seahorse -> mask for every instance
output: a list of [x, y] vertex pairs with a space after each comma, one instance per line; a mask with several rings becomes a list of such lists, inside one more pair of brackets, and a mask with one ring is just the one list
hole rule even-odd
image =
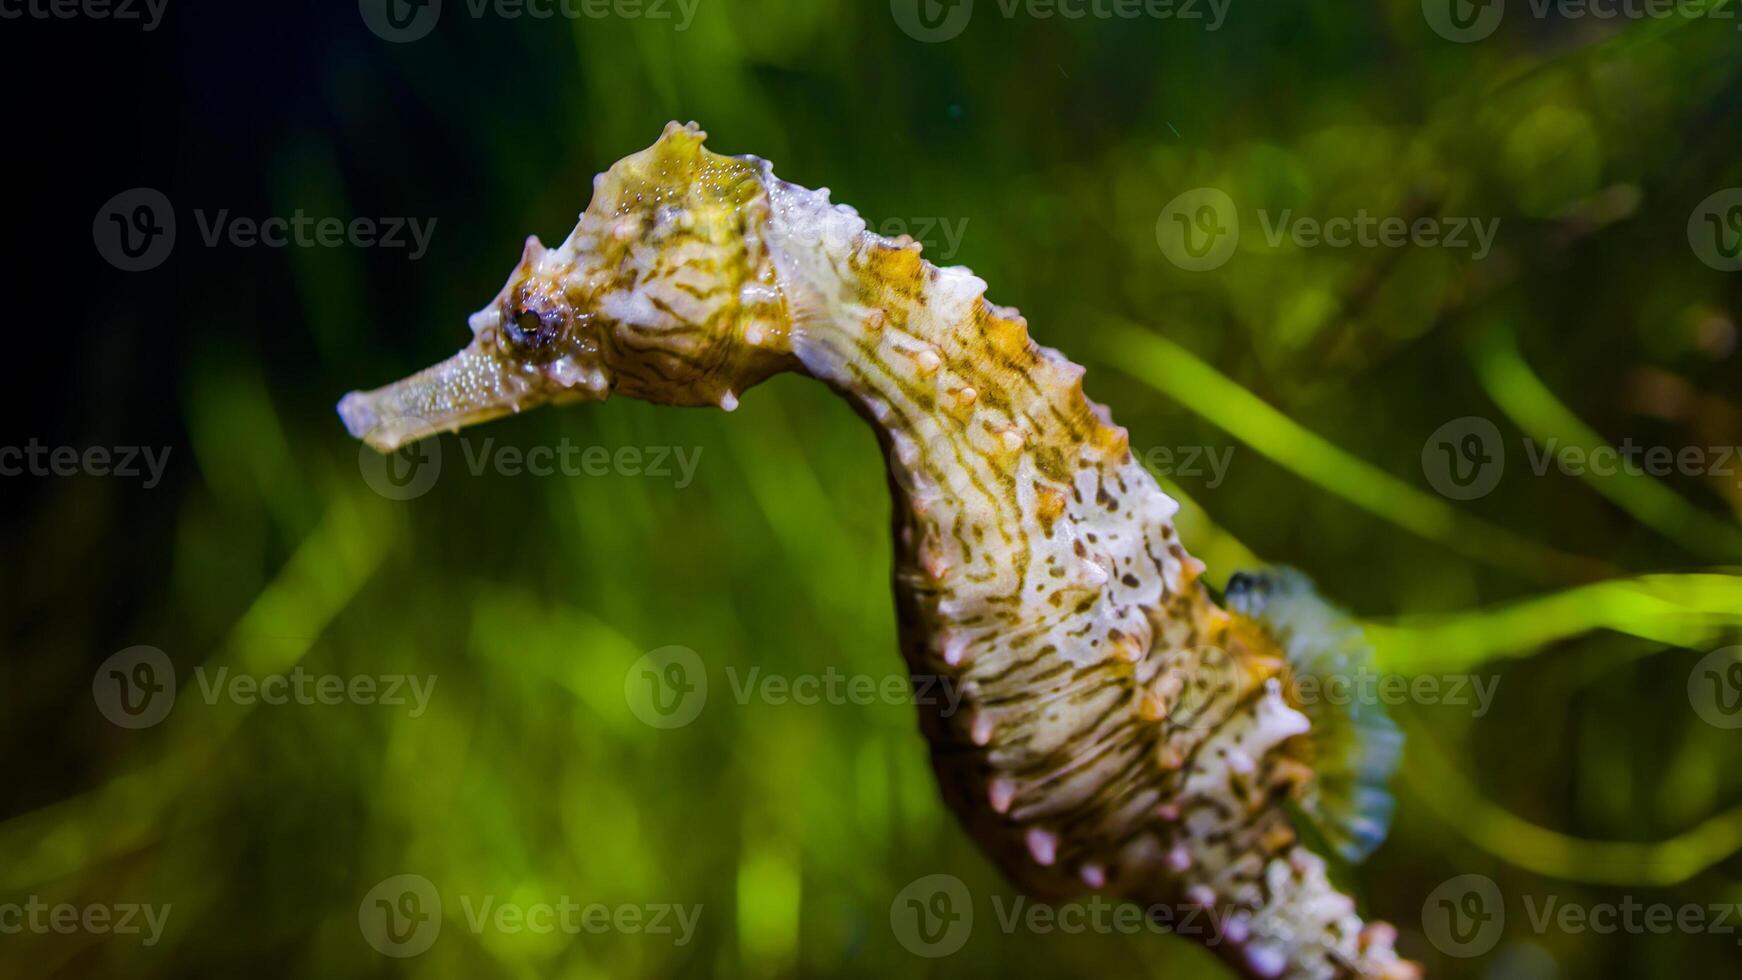
[[1083, 393], [1083, 368], [1033, 341], [1021, 314], [985, 300], [986, 284], [963, 267], [934, 267], [911, 239], [876, 236], [854, 210], [777, 177], [762, 158], [714, 154], [696, 124], [669, 124], [657, 142], [595, 177], [593, 198], [569, 238], [552, 250], [531, 236], [504, 289], [470, 320], [472, 342], [450, 359], [384, 388], [345, 395], [338, 410], [349, 431], [379, 451], [534, 406], [628, 396], [666, 405], [735, 407], [748, 389], [780, 371], [811, 375], [842, 395], [876, 432], [888, 463], [894, 534], [893, 582], [903, 655], [915, 678], [948, 678], [964, 696], [957, 712], [923, 705], [919, 716], [941, 792], [970, 837], [1021, 891], [1054, 902], [1095, 892], [1154, 908], [1216, 910], [1219, 933], [1201, 938], [1238, 971], [1253, 977], [1418, 977], [1417, 965], [1396, 955], [1393, 927], [1363, 920], [1306, 838], [1358, 858], [1383, 836], [1390, 811], [1383, 784], [1397, 757], [1397, 730], [1370, 708], [1330, 709], [1302, 696], [1298, 678], [1364, 669], [1368, 655], [1357, 632], [1291, 571], [1234, 576], [1219, 601], [1171, 522], [1178, 506], [1131, 454], [1128, 434]]

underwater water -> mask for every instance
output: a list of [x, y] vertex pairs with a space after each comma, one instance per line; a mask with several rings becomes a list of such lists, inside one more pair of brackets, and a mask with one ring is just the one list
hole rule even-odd
[[1733, 973], [1742, 936], [1742, 387], [1736, 318], [1742, 299], [1742, 63], [1737, 5], [1397, 0], [1345, 6], [1194, 0], [389, 0], [269, 7], [160, 0], [0, 0], [12, 212], [1, 226], [13, 305], [1, 459], [0, 978], [1226, 976], [1215, 922], [1156, 921], [1102, 896], [1038, 903], [1004, 878], [942, 802], [915, 712], [957, 702], [951, 683], [910, 684], [895, 625], [888, 478], [873, 431], [824, 385], [786, 375], [739, 394], [733, 412], [615, 399], [529, 411], [380, 456], [348, 435], [334, 404], [452, 355], [533, 236], [560, 243], [607, 166], [654, 141], [669, 120], [697, 120], [717, 153], [755, 154], [943, 266], [966, 265], [1049, 346], [1088, 368], [1084, 389], [1129, 431], [1131, 453], [1179, 503], [1178, 534], [1217, 591], [1238, 571], [1289, 564], [1362, 622], [1377, 659], [1318, 694], [1387, 712], [1404, 735], [1389, 836], [1363, 863], [1333, 862], [1332, 877], [1431, 977], [1715, 977]]

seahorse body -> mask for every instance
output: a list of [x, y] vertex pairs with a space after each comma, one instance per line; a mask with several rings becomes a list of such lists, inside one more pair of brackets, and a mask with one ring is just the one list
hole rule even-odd
[[710, 153], [699, 128], [671, 124], [655, 145], [618, 163], [596, 181], [594, 199], [567, 242], [548, 251], [533, 239], [498, 299], [471, 319], [474, 343], [451, 360], [385, 389], [347, 396], [340, 410], [352, 432], [385, 451], [419, 436], [538, 404], [625, 394], [667, 404], [735, 406], [742, 391], [781, 370], [802, 371], [831, 385], [875, 427], [888, 459], [894, 505], [896, 598], [905, 658], [914, 675], [950, 677], [963, 693], [961, 710], [920, 709], [941, 789], [970, 835], [1017, 885], [1054, 901], [1094, 890], [1154, 907], [1214, 906], [1225, 925], [1213, 945], [1235, 967], [1253, 976], [1415, 976], [1415, 966], [1395, 957], [1390, 926], [1366, 923], [1327, 877], [1325, 862], [1300, 844], [1284, 803], [1315, 799], [1315, 747], [1308, 715], [1290, 699], [1291, 654], [1261, 618], [1222, 608], [1211, 599], [1170, 521], [1177, 508], [1129, 452], [1127, 433], [1082, 393], [1083, 368], [1032, 342], [1020, 314], [985, 301], [985, 283], [963, 268], [938, 268], [923, 260], [918, 244], [873, 235], [854, 211], [775, 177], [766, 161]]

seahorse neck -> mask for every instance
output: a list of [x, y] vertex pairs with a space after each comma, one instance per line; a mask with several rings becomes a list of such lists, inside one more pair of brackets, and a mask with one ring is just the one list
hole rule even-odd
[[[975, 448], [991, 452], [997, 462], [1009, 464], [1024, 453], [1043, 456], [1042, 466], [1054, 479], [1069, 482], [1063, 448], [1099, 437], [1108, 449], [1122, 451], [1124, 433], [1097, 417], [1080, 390], [1083, 368], [1029, 342], [1026, 321], [1016, 312], [985, 301], [986, 283], [963, 267], [939, 268], [923, 260], [918, 243], [871, 234], [855, 210], [830, 203], [827, 189], [812, 191], [765, 174], [770, 212], [766, 243], [790, 311], [792, 351], [805, 370], [853, 400], [891, 440], [893, 451], [911, 456], [924, 446], [905, 447], [908, 439], [931, 443], [947, 433], [967, 436]], [[967, 460], [938, 459], [937, 463], [957, 468]]]
[[1082, 391], [1083, 368], [1032, 342], [1021, 314], [985, 301], [985, 283], [964, 268], [938, 268], [924, 261], [916, 244], [870, 234], [855, 211], [829, 203], [826, 191], [809, 191], [763, 173], [770, 211], [765, 241], [788, 305], [793, 353], [806, 370], [851, 399], [882, 433], [901, 507], [909, 511], [911, 539], [896, 554], [912, 586], [925, 591], [930, 631], [1016, 629], [1043, 623], [1058, 625], [1080, 613], [1081, 643], [1059, 644], [1061, 657], [1083, 663], [1109, 655], [1106, 643], [1146, 646], [1151, 632], [1144, 612], [1185, 587], [1198, 568], [1179, 545], [1170, 521], [1177, 506], [1130, 456], [1128, 438]]

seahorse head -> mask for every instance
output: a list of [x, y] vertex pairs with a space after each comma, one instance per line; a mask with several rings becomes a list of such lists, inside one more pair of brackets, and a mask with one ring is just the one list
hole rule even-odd
[[672, 123], [652, 147], [625, 158], [595, 178], [594, 197], [567, 240], [553, 249], [531, 236], [507, 282], [491, 303], [470, 317], [472, 343], [447, 360], [384, 388], [346, 395], [338, 409], [351, 433], [384, 452], [442, 429], [455, 429], [540, 405], [603, 399], [613, 393], [671, 405], [719, 405], [731, 410], [744, 389], [793, 364], [786, 341], [788, 318], [764, 239], [768, 209], [759, 160], [713, 154], [702, 145], [706, 135], [695, 126]]

